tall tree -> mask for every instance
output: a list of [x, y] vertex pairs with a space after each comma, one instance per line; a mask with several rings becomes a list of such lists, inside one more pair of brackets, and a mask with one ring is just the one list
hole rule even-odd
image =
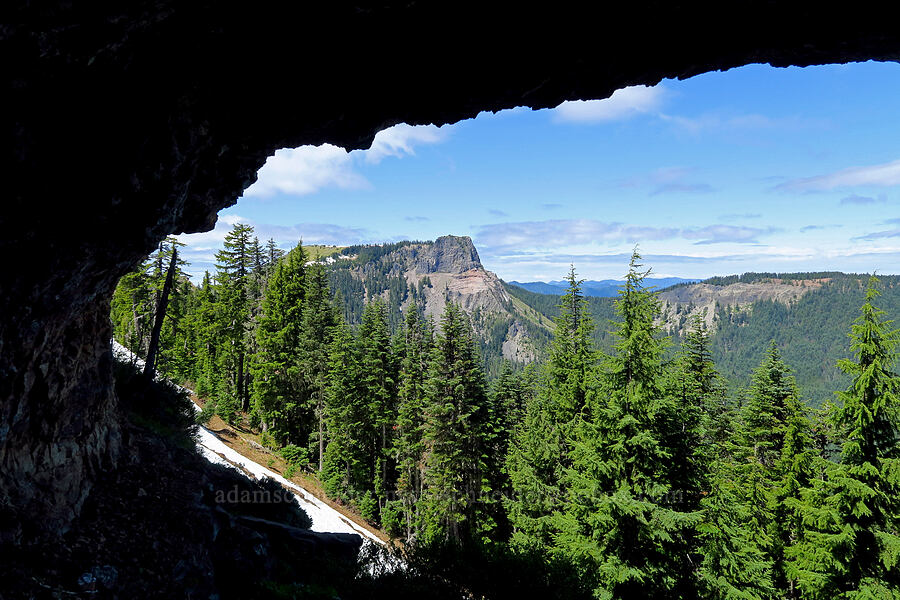
[[376, 519], [386, 502], [388, 493], [393, 482], [392, 433], [396, 395], [396, 376], [391, 348], [391, 339], [387, 304], [381, 299], [376, 297], [366, 305], [359, 333], [361, 370], [360, 375], [360, 386], [367, 401], [370, 418], [362, 432], [367, 458], [366, 468], [374, 485], [361, 503], [367, 518]]
[[878, 279], [871, 277], [861, 312], [851, 327], [851, 350], [856, 358], [840, 360], [839, 368], [854, 378], [848, 390], [839, 394], [840, 406], [832, 414], [832, 423], [843, 439], [840, 463], [830, 466], [823, 478], [815, 481], [805, 499], [804, 522], [808, 527], [803, 540], [791, 549], [792, 568], [804, 597], [815, 600], [827, 598], [854, 599], [870, 598], [889, 599], [900, 598], [900, 438], [900, 377], [894, 371], [898, 333], [884, 317], [884, 312], [876, 307]]
[[425, 387], [429, 356], [431, 351], [431, 341], [415, 307], [411, 305], [406, 311], [404, 329], [404, 351], [400, 369], [396, 429], [394, 440], [394, 457], [398, 474], [396, 489], [399, 497], [401, 526], [407, 543], [415, 542], [420, 530], [419, 505], [423, 492], [425, 475], [423, 430], [424, 426]]
[[220, 288], [219, 299], [220, 336], [222, 341], [221, 366], [228, 376], [222, 378], [218, 404], [220, 415], [228, 421], [233, 420], [238, 410], [249, 411], [249, 396], [246, 388], [247, 360], [247, 333], [250, 312], [249, 291], [250, 276], [253, 264], [252, 241], [253, 227], [238, 222], [225, 237], [224, 248], [216, 253], [217, 282]]
[[560, 301], [552, 345], [537, 396], [528, 400], [524, 409], [524, 419], [515, 434], [507, 463], [514, 493], [508, 507], [515, 545], [536, 549], [548, 547], [554, 534], [552, 515], [560, 509], [563, 497], [561, 480], [566, 470], [571, 467], [570, 442], [589, 393], [597, 357], [591, 338], [594, 325], [589, 313], [581, 286], [584, 281], [578, 279], [573, 265], [567, 276], [568, 287]]
[[165, 317], [170, 295], [175, 282], [175, 276], [177, 268], [178, 255], [177, 248], [173, 247], [164, 283], [162, 288], [157, 298], [153, 328], [152, 328], [145, 365], [144, 376], [151, 380], [155, 377], [156, 369], [156, 361], [159, 348], [160, 335]]
[[305, 394], [309, 406], [314, 413], [318, 428], [314, 436], [317, 447], [319, 471], [323, 466], [325, 439], [324, 418], [328, 363], [328, 348], [333, 327], [335, 326], [335, 313], [331, 305], [326, 273], [322, 265], [314, 262], [306, 271], [306, 289], [304, 295], [298, 360], [300, 373], [302, 374]]
[[665, 476], [670, 458], [658, 434], [656, 417], [664, 399], [662, 359], [665, 345], [655, 321], [659, 312], [658, 298], [642, 284], [649, 271], [642, 271], [641, 258], [636, 249], [615, 307], [620, 320], [616, 328], [617, 340], [614, 352], [604, 363], [602, 393], [588, 396], [586, 418], [579, 420], [572, 451], [573, 465], [566, 475], [568, 486], [566, 508], [560, 517], [554, 552], [566, 557], [580, 567], [582, 575], [598, 596], [608, 598], [670, 597], [680, 584], [681, 566], [688, 551], [680, 537], [681, 532], [696, 521], [695, 515], [670, 508], [669, 496], [671, 487]]
[[371, 487], [372, 472], [366, 468], [365, 430], [369, 428], [370, 418], [365, 396], [359, 384], [361, 365], [356, 340], [349, 326], [341, 319], [333, 329], [329, 352], [328, 385], [325, 398], [325, 412], [327, 440], [321, 476], [326, 493], [330, 496], [346, 501], [355, 501]]
[[485, 470], [483, 441], [487, 411], [487, 398], [484, 377], [470, 326], [461, 308], [454, 303], [447, 303], [441, 321], [441, 327], [432, 352], [427, 381], [424, 432], [426, 465], [424, 503], [424, 535], [427, 541], [448, 541], [456, 543], [482, 539], [494, 527], [483, 512], [482, 496], [489, 492]]
[[306, 288], [306, 254], [299, 243], [288, 255], [286, 259], [277, 264], [267, 286], [258, 322], [257, 341], [259, 348], [253, 367], [254, 371], [253, 399], [254, 409], [263, 429], [273, 435], [278, 442], [306, 446], [311, 428], [309, 409], [304, 397], [304, 381], [298, 355], [303, 337], [303, 324]]

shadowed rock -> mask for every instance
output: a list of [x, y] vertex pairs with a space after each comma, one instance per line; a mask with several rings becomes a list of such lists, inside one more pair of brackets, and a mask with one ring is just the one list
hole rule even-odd
[[518, 4], [396, 2], [366, 3], [277, 3], [255, 6], [167, 0], [122, 3], [103, 0], [89, 3], [17, 3], [5, 9], [0, 31], [0, 79], [4, 101], [2, 155], [4, 194], [0, 225], [0, 250], [5, 258], [0, 275], [0, 540], [64, 532], [101, 471], [115, 464], [121, 450], [110, 376], [108, 302], [116, 281], [168, 234], [210, 230], [218, 210], [234, 203], [269, 155], [279, 148], [328, 142], [350, 149], [368, 147], [377, 131], [398, 122], [443, 124], [514, 106], [552, 107], [564, 100], [605, 98], [618, 88], [759, 62], [781, 66], [896, 58], [900, 55], [900, 33], [881, 3], [855, 3], [853, 11], [830, 11], [820, 3], [603, 3], [590, 10], [563, 2], [532, 10]]

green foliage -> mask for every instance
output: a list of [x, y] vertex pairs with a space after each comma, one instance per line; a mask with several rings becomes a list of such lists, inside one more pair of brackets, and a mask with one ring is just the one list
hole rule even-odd
[[485, 511], [491, 489], [485, 468], [484, 441], [489, 416], [485, 383], [470, 327], [460, 307], [448, 302], [441, 320], [441, 329], [435, 341], [427, 376], [424, 433], [426, 441], [425, 463], [426, 467], [422, 511], [424, 515], [423, 538], [427, 542], [479, 540], [489, 535], [494, 526]]
[[[249, 226], [239, 225], [228, 235], [214, 274], [195, 287], [179, 275], [161, 332], [160, 371], [170, 378], [193, 383], [207, 402], [198, 416], [177, 389], [148, 388], [121, 365], [116, 387], [128, 398], [131, 421], [190, 446], [194, 421], [207, 422], [214, 411], [232, 421], [250, 408], [264, 444], [287, 461], [286, 476], [317, 464], [325, 491], [405, 543], [408, 571], [390, 576], [413, 587], [439, 581], [449, 596], [544, 597], [765, 599], [900, 598], [900, 434], [900, 379], [893, 371], [898, 336], [874, 304], [878, 294], [872, 281], [858, 319], [850, 326], [847, 301], [863, 298], [858, 277], [822, 273], [793, 276], [803, 286], [810, 277], [830, 279], [789, 307], [761, 301], [748, 310], [717, 310], [717, 334], [711, 335], [704, 315], [695, 316], [683, 340], [665, 338], [659, 327], [659, 303], [635, 252], [618, 299], [585, 298], [573, 267], [564, 296], [544, 296], [509, 287], [517, 308], [534, 326], [543, 361], [522, 371], [500, 361], [499, 348], [511, 321], [447, 303], [438, 331], [422, 314], [421, 295], [431, 283], [426, 276], [412, 286], [391, 271], [388, 257], [398, 246], [359, 246], [341, 251], [377, 265], [362, 280], [350, 276], [339, 259], [333, 269], [310, 263], [302, 245], [283, 256], [273, 241], [261, 246]], [[139, 354], [145, 352], [165, 259], [177, 244], [170, 240], [117, 287], [110, 310], [116, 337]], [[836, 342], [850, 327], [854, 360], [841, 360], [838, 376], [821, 363], [821, 356], [837, 356]], [[836, 381], [845, 387], [834, 407], [809, 415], [799, 390], [817, 404]], [[900, 307], [895, 278], [887, 278], [885, 306]], [[736, 280], [792, 279], [780, 274], [750, 274]], [[488, 387], [484, 364], [498, 376]]]
[[200, 425], [207, 425], [212, 417], [216, 414], [216, 405], [214, 401], [207, 401], [202, 408], [196, 415], [196, 423]]
[[550, 352], [536, 396], [526, 396], [522, 426], [515, 432], [507, 463], [514, 497], [508, 504], [509, 517], [513, 528], [513, 542], [521, 548], [530, 550], [548, 548], [556, 531], [552, 516], [561, 509], [564, 500], [563, 477], [572, 464], [570, 445], [581, 413], [585, 407], [596, 361], [596, 355], [592, 341], [593, 321], [586, 308], [587, 304], [573, 266], [567, 278], [569, 284], [565, 294], [559, 298], [559, 312], [556, 318], [556, 327]]
[[256, 333], [258, 348], [252, 367], [253, 375], [253, 409], [263, 428], [281, 443], [307, 443], [312, 420], [304, 395], [303, 374], [298, 356], [303, 334], [304, 303], [306, 288], [306, 254], [299, 244], [281, 261], [277, 263], [267, 284], [260, 311]]
[[560, 518], [553, 551], [570, 557], [596, 595], [603, 598], [670, 597], [691, 585], [684, 581], [682, 561], [690, 549], [686, 548], [681, 534], [695, 524], [699, 516], [673, 508], [670, 495], [675, 491], [665, 475], [670, 457], [658, 428], [657, 416], [665, 401], [662, 363], [664, 344], [655, 321], [659, 311], [658, 299], [641, 284], [649, 271], [641, 271], [640, 256], [635, 250], [625, 283], [616, 302], [619, 318], [615, 351], [604, 360], [602, 380], [597, 392], [589, 397], [585, 418], [578, 421], [572, 450], [573, 464], [566, 474], [565, 480], [568, 490], [565, 509]]
[[842, 404], [831, 412], [831, 420], [842, 440], [841, 463], [829, 465], [806, 493], [801, 511], [807, 529], [803, 538], [791, 551], [792, 569], [805, 598], [900, 598], [900, 486], [898, 396], [900, 380], [894, 371], [898, 334], [884, 318], [884, 312], [875, 307], [877, 279], [870, 280], [860, 315], [852, 325], [850, 348], [856, 359], [840, 361], [839, 367], [853, 378], [849, 388], [838, 395]]

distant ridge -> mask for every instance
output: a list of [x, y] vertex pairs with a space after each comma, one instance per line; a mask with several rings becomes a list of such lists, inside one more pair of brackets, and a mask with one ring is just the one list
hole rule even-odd
[[[625, 280], [587, 280], [582, 285], [583, 292], [588, 296], [599, 297], [616, 297], [619, 286], [623, 284]], [[514, 285], [535, 293], [559, 295], [563, 293], [568, 284], [564, 281], [538, 282], [523, 282], [509, 281], [510, 285]], [[648, 286], [655, 286], [658, 291], [674, 285], [699, 282], [701, 279], [689, 279], [674, 277], [666, 278], [648, 278], [644, 280]]]

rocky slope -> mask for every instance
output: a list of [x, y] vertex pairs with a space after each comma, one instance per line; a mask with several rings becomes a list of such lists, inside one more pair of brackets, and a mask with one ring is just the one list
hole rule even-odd
[[773, 279], [750, 283], [739, 282], [727, 285], [714, 285], [707, 283], [685, 284], [663, 290], [658, 294], [662, 305], [662, 320], [666, 329], [671, 332], [684, 333], [694, 315], [704, 315], [707, 327], [712, 331], [716, 329], [715, 316], [718, 307], [751, 311], [753, 303], [764, 300], [774, 301], [789, 305], [813, 290], [819, 289], [829, 279], [789, 280]]
[[380, 297], [387, 301], [396, 324], [402, 312], [412, 305], [417, 305], [426, 317], [439, 321], [447, 300], [457, 303], [469, 314], [484, 351], [497, 353], [507, 360], [523, 363], [535, 360], [536, 353], [529, 331], [541, 326], [516, 306], [497, 275], [485, 269], [470, 237], [447, 235], [430, 242], [404, 242], [386, 246], [349, 247], [334, 261], [325, 260], [332, 272], [331, 283], [357, 310], [350, 315], [351, 322], [359, 318], [359, 309], [370, 297]]

